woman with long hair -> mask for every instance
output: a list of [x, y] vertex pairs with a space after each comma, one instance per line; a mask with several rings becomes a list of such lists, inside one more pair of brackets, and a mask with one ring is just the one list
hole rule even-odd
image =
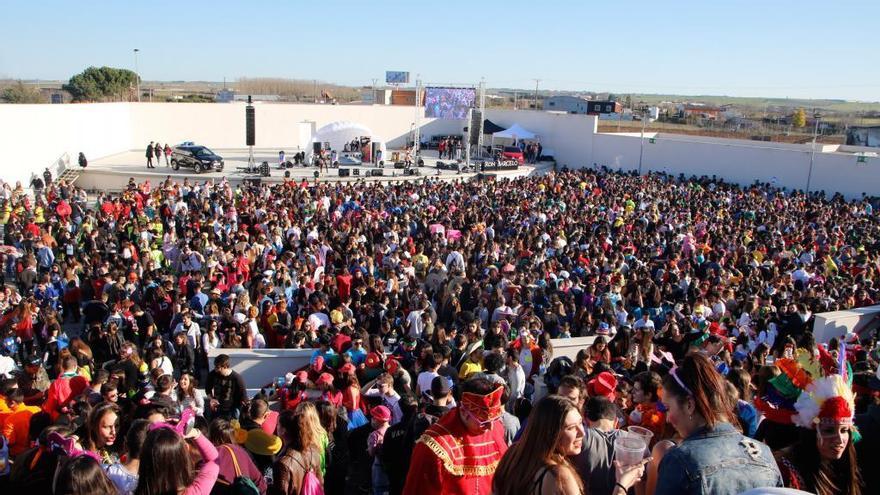
[[132, 495], [138, 483], [138, 472], [140, 460], [141, 449], [151, 424], [146, 419], [138, 419], [131, 424], [125, 436], [125, 450], [127, 453], [124, 462], [119, 462], [106, 467], [107, 474], [110, 479], [117, 488], [120, 495]]
[[54, 495], [84, 495], [113, 494], [118, 493], [116, 488], [105, 472], [100, 462], [88, 455], [79, 455], [67, 459], [59, 465], [53, 491]]
[[863, 491], [853, 438], [854, 431], [853, 418], [855, 409], [852, 391], [840, 375], [833, 375], [813, 381], [794, 404], [798, 413], [793, 418], [798, 427], [799, 438], [797, 443], [777, 453], [777, 460], [786, 487], [807, 491], [819, 495], [860, 495]]
[[323, 484], [321, 435], [324, 430], [321, 425], [314, 404], [306, 402], [301, 404], [294, 410], [285, 410], [280, 414], [277, 432], [282, 439], [284, 446], [284, 450], [275, 463], [273, 471], [274, 479], [271, 493], [281, 495], [296, 495], [301, 493], [306, 474], [311, 473]]
[[[138, 473], [139, 479], [135, 495], [163, 495], [172, 494], [195, 495], [209, 495], [216, 481], [219, 471], [217, 462], [218, 452], [208, 439], [203, 436], [198, 428], [194, 428], [184, 437], [172, 426], [160, 423], [153, 426], [144, 443]], [[189, 451], [190, 444], [185, 440], [193, 440], [204, 462], [198, 472], [194, 472], [193, 461]]]
[[[496, 469], [493, 481], [493, 492], [497, 495], [553, 495], [557, 494], [574, 495], [584, 495], [584, 485], [568, 458], [578, 455], [582, 451], [584, 434], [583, 419], [575, 404], [568, 399], [557, 395], [551, 395], [540, 400], [533, 411], [519, 441], [509, 448]], [[644, 463], [624, 468], [618, 467], [618, 483], [623, 487], [615, 490], [614, 495], [623, 495], [642, 475]]]
[[205, 399], [205, 393], [196, 387], [196, 379], [191, 373], [182, 373], [178, 381], [176, 393], [177, 397], [177, 401], [180, 406], [181, 412], [186, 409], [190, 408], [194, 410], [196, 415], [200, 416], [204, 415]]
[[87, 438], [85, 444], [86, 449], [100, 457], [103, 464], [108, 465], [112, 464], [118, 460], [118, 456], [114, 447], [119, 430], [119, 418], [121, 411], [118, 405], [112, 402], [102, 402], [90, 411], [87, 418]]
[[[221, 418], [216, 418], [210, 423], [208, 437], [218, 450], [218, 459], [219, 471], [217, 483], [218, 488], [222, 486], [230, 486], [238, 475], [251, 479], [261, 493], [265, 493], [267, 488], [267, 480], [246, 449], [236, 441], [236, 433], [247, 433], [239, 429], [228, 420]], [[239, 467], [236, 472], [236, 463]]]
[[327, 431], [330, 441], [327, 448], [330, 459], [326, 468], [325, 483], [325, 493], [330, 494], [343, 493], [345, 485], [346, 471], [349, 459], [348, 446], [348, 429], [347, 424], [339, 413], [338, 409], [327, 401], [317, 401], [315, 405], [322, 427]]
[[683, 360], [681, 366], [672, 369], [663, 379], [663, 403], [667, 409], [667, 421], [684, 440], [665, 454], [659, 466], [655, 495], [687, 494], [692, 495], [733, 495], [754, 488], [782, 485], [782, 479], [770, 450], [766, 445], [743, 435], [735, 426], [736, 422], [733, 406], [724, 390], [724, 378], [715, 368], [711, 360], [702, 353], [692, 353]]

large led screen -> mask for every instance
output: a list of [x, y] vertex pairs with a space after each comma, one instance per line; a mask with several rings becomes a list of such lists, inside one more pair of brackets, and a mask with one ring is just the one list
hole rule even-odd
[[427, 87], [425, 97], [426, 117], [431, 118], [454, 120], [465, 120], [468, 116], [468, 110], [474, 106], [475, 98], [475, 89], [471, 88], [453, 88]]

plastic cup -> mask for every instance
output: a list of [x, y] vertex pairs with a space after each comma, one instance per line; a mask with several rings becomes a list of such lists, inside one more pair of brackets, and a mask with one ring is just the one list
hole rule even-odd
[[644, 438], [637, 435], [623, 432], [615, 438], [614, 445], [614, 457], [622, 466], [634, 465], [642, 461], [644, 457], [644, 453], [647, 447]]
[[635, 435], [643, 439], [646, 445], [645, 453], [645, 457], [649, 456], [650, 452], [649, 450], [653, 436], [653, 432], [646, 428], [638, 426], [627, 426], [627, 432], [632, 435]]

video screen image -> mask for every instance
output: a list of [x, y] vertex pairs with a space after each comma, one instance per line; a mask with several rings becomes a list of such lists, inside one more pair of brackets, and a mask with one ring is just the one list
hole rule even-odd
[[428, 87], [425, 94], [426, 117], [451, 120], [465, 120], [468, 116], [468, 110], [474, 106], [476, 90], [472, 88], [450, 88]]

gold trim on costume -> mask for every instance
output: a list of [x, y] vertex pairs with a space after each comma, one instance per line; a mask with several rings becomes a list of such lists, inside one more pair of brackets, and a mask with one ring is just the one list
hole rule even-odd
[[482, 466], [470, 466], [456, 465], [446, 450], [431, 436], [423, 434], [418, 440], [433, 452], [441, 461], [445, 469], [451, 474], [457, 476], [486, 476], [494, 474], [498, 464], [498, 459], [490, 464]]

